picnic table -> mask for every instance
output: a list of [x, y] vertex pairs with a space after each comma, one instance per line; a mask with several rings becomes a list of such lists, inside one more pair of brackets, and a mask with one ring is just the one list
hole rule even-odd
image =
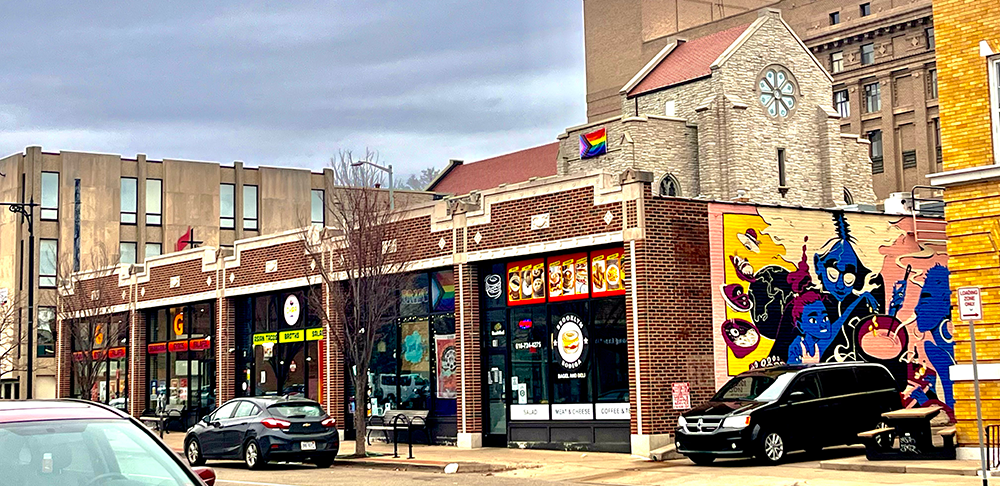
[[[934, 446], [931, 421], [943, 408], [936, 406], [903, 409], [882, 413], [885, 422], [881, 427], [858, 434], [866, 444], [866, 455], [869, 460], [912, 459], [914, 460], [955, 459], [955, 449], [954, 438], [956, 431], [955, 427], [948, 427], [937, 432], [942, 438], [944, 443], [942, 447]], [[893, 449], [894, 437], [898, 437], [899, 449]]]

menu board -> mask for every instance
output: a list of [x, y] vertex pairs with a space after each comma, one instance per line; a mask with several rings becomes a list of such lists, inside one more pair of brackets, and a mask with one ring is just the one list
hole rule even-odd
[[589, 297], [589, 273], [586, 253], [576, 253], [547, 258], [549, 301], [559, 301], [585, 298]]
[[591, 281], [593, 298], [615, 295], [621, 295], [625, 293], [625, 276], [622, 267], [623, 249], [610, 249], [591, 252]]
[[523, 305], [541, 303], [545, 302], [546, 279], [545, 274], [545, 261], [541, 258], [508, 263], [506, 281], [508, 289], [508, 305]]

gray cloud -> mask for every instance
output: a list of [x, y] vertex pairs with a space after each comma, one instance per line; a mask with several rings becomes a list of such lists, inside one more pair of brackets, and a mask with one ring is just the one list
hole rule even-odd
[[429, 165], [443, 166], [448, 158], [476, 159], [552, 141], [564, 127], [584, 121], [585, 93], [581, 3], [568, 0], [539, 2], [517, 1], [353, 2], [121, 2], [0, 2], [5, 18], [0, 25], [0, 153], [18, 152], [27, 144], [41, 144], [45, 149], [86, 150], [228, 162], [237, 158], [251, 164], [320, 167], [340, 148], [375, 148], [401, 172], [414, 172]]

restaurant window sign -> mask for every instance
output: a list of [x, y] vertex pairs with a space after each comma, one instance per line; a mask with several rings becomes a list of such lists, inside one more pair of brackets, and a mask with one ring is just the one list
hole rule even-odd
[[[623, 250], [614, 248], [600, 251], [572, 253], [544, 258], [535, 258], [508, 263], [506, 268], [507, 304], [512, 306], [565, 301], [621, 295], [625, 293], [625, 276], [622, 266]], [[488, 300], [498, 299], [503, 289], [498, 285], [497, 276], [489, 274], [484, 281], [484, 287]]]

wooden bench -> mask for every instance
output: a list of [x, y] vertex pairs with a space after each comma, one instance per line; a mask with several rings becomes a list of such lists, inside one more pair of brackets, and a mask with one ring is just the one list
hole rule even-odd
[[371, 444], [371, 433], [374, 431], [382, 432], [387, 442], [389, 441], [388, 431], [392, 431], [395, 435], [402, 431], [406, 431], [410, 434], [409, 440], [412, 445], [412, 433], [417, 430], [422, 431], [427, 439], [427, 444], [430, 445], [429, 434], [427, 427], [427, 422], [428, 410], [387, 410], [383, 416], [374, 416], [368, 419], [366, 441]]
[[857, 437], [864, 438], [869, 438], [867, 439], [873, 438], [877, 435], [892, 432], [896, 429], [892, 427], [884, 427], [859, 433]]

